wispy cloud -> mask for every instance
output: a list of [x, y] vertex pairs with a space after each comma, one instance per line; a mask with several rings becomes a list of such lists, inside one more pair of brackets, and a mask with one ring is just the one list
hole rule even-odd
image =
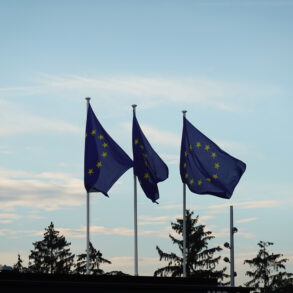
[[256, 217], [250, 217], [252, 218], [248, 218], [237, 220], [236, 222], [237, 224], [242, 223], [246, 223], [254, 221], [258, 220], [257, 219]]
[[84, 204], [82, 194], [84, 193], [83, 182], [81, 179], [73, 177], [71, 174], [54, 172], [35, 173], [18, 170], [13, 170], [0, 168], [0, 174], [1, 178], [0, 185], [0, 210], [10, 210], [18, 206], [39, 208], [45, 210], [54, 210], [59, 209], [65, 206], [78, 206]]
[[179, 147], [181, 142], [181, 138], [180, 135], [172, 132], [159, 130], [152, 126], [147, 124], [142, 124], [141, 127], [142, 128], [144, 133], [147, 137], [151, 137], [153, 141], [157, 142], [157, 143], [166, 145], [171, 146]]
[[229, 83], [225, 82], [194, 77], [170, 77], [154, 76], [150, 77], [142, 76], [119, 76], [97, 77], [91, 78], [79, 76], [67, 76], [61, 77], [57, 76], [43, 75], [37, 82], [35, 86], [7, 88], [0, 88], [0, 97], [23, 96], [58, 93], [58, 95], [74, 97], [80, 98], [85, 93], [90, 93], [94, 96], [103, 96], [106, 103], [130, 103], [134, 97], [136, 101], [141, 102], [147, 107], [157, 106], [158, 104], [175, 103], [194, 104], [203, 105], [227, 111], [239, 111], [241, 108], [240, 103], [242, 99], [246, 100], [250, 98], [263, 97], [276, 91], [276, 89], [270, 88], [264, 88], [243, 84]]
[[145, 216], [141, 215], [143, 216], [138, 216], [138, 223], [140, 226], [151, 225], [169, 225], [171, 221], [173, 221], [178, 217], [180, 217], [180, 215], [172, 216], [161, 216], [157, 217]]
[[[124, 227], [112, 227], [112, 228], [101, 226], [91, 226], [91, 235], [97, 234], [99, 235], [103, 234], [104, 235], [109, 235], [114, 236], [112, 235], [125, 236], [129, 236], [133, 237], [134, 233], [133, 229], [131, 229]], [[74, 229], [70, 228], [57, 228], [58, 232], [59, 231], [67, 237], [74, 238], [85, 238], [86, 236], [86, 228], [84, 225], [83, 227]], [[168, 228], [163, 228], [164, 232], [163, 234], [161, 230], [139, 230], [138, 235], [141, 236], [153, 236], [161, 238], [168, 238], [168, 234], [164, 231], [168, 231]]]
[[262, 200], [258, 201], [234, 202], [233, 204], [229, 203], [222, 204], [218, 205], [212, 205], [208, 208], [212, 211], [218, 213], [216, 212], [221, 212], [224, 210], [226, 211], [228, 207], [232, 205], [240, 209], [247, 209], [266, 208], [270, 208], [278, 206], [280, 203], [279, 201], [275, 200]]
[[[50, 132], [54, 132], [58, 133], [62, 132], [71, 133], [82, 133], [83, 129], [80, 127], [64, 121], [58, 121], [55, 119], [51, 119], [48, 117], [43, 117], [39, 115], [29, 112], [25, 110], [18, 105], [4, 100], [0, 100], [0, 112], [1, 120], [0, 131], [0, 135], [14, 135], [22, 133], [26, 133], [39, 132], [43, 133]], [[5, 149], [0, 150], [0, 152], [9, 152], [9, 150]], [[13, 115], [10, 114], [13, 113]]]
[[0, 236], [4, 236], [8, 238], [16, 239], [21, 238], [25, 235], [26, 236], [39, 236], [43, 234], [43, 232], [42, 231], [32, 230], [24, 230], [8, 229], [4, 228], [6, 229], [0, 229]]
[[[142, 123], [140, 126], [142, 129], [145, 135], [149, 138], [151, 138], [151, 143], [156, 143], [160, 145], [174, 146], [177, 148], [180, 146], [181, 140], [180, 134], [164, 130], [161, 130], [151, 125]], [[130, 123], [124, 123], [123, 126], [125, 130], [129, 133], [131, 133], [132, 128], [132, 124]]]
[[16, 214], [8, 213], [0, 213], [0, 224], [5, 224], [10, 223], [22, 217]]
[[13, 153], [10, 149], [9, 151], [9, 148], [4, 146], [0, 146], [0, 154], [9, 155]]
[[162, 152], [161, 157], [168, 165], [179, 165], [180, 158], [179, 154], [169, 154], [163, 153]]

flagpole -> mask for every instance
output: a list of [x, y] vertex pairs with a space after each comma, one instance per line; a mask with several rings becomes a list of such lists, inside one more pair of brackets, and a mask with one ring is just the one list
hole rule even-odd
[[[134, 186], [134, 271], [135, 276], [138, 276], [138, 238], [137, 233], [138, 235], [137, 228], [137, 181], [133, 168]], [[133, 110], [133, 115], [135, 115], [137, 105], [133, 104], [132, 106]]]
[[233, 287], [235, 286], [234, 277], [234, 235], [233, 212], [233, 207], [231, 204], [230, 209], [230, 286]]
[[[187, 277], [186, 266], [186, 185], [187, 184], [183, 183], [183, 277]], [[182, 112], [184, 117], [186, 117], [186, 110], [183, 110]]]
[[[90, 228], [90, 203], [89, 192], [87, 192], [86, 206], [87, 210], [86, 223], [87, 221], [86, 238], [86, 246], [87, 256], [86, 261], [87, 259], [86, 266], [86, 274], [88, 275], [90, 274], [89, 267], [89, 246]], [[87, 111], [89, 107], [90, 98], [91, 99], [90, 97], [86, 97], [87, 105]]]

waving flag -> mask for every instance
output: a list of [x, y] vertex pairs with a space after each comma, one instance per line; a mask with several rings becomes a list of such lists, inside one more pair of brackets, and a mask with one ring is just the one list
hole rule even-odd
[[186, 184], [192, 192], [199, 194], [209, 194], [224, 198], [231, 198], [234, 190], [246, 168], [246, 164], [239, 160], [231, 156], [222, 150], [213, 142], [198, 130], [183, 116], [183, 130], [181, 146], [180, 167], [180, 171], [182, 182]]
[[140, 184], [146, 196], [154, 202], [159, 198], [159, 192], [157, 184], [158, 183], [168, 178], [168, 168], [167, 166], [153, 149], [148, 141], [144, 135], [139, 125], [134, 112], [133, 120], [132, 139], [133, 152], [134, 164], [134, 173], [138, 178]]
[[84, 184], [87, 192], [101, 192], [108, 197], [107, 193], [115, 182], [130, 168], [133, 166], [133, 162], [129, 157], [115, 142], [104, 129], [96, 117], [89, 103], [87, 115], [85, 146], [84, 175]]

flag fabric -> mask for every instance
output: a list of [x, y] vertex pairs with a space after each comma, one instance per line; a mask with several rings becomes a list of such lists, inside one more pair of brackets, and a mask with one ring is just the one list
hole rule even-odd
[[230, 155], [221, 149], [213, 142], [192, 125], [184, 116], [183, 119], [183, 129], [181, 146], [180, 165], [180, 171], [182, 182], [186, 184], [189, 187], [190, 191], [199, 194], [209, 194], [223, 198], [231, 198], [234, 190], [246, 168], [246, 164]]
[[89, 103], [87, 115], [85, 146], [84, 175], [84, 184], [87, 192], [101, 192], [108, 197], [107, 191], [108, 192], [112, 186], [127, 170], [133, 166], [133, 162], [129, 157], [109, 135], [104, 129], [96, 117]]
[[132, 141], [134, 164], [134, 173], [138, 178], [138, 180], [146, 196], [154, 202], [159, 199], [159, 192], [157, 184], [158, 183], [168, 178], [168, 167], [153, 149], [143, 133], [139, 125], [134, 112], [133, 120], [132, 137]]

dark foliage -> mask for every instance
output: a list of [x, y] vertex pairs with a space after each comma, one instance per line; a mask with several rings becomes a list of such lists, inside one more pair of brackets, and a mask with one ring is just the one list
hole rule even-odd
[[[90, 274], [97, 275], [105, 274], [104, 273], [104, 271], [100, 268], [100, 264], [105, 263], [111, 264], [112, 263], [108, 260], [103, 258], [101, 252], [96, 250], [93, 246], [91, 242], [89, 244], [89, 255], [90, 261], [89, 266]], [[77, 260], [76, 267], [74, 272], [78, 274], [86, 274], [86, 272], [87, 254], [85, 253], [77, 256]]]
[[[219, 246], [212, 248], [208, 248], [208, 242], [214, 238], [211, 231], [205, 231], [205, 225], [198, 225], [198, 221], [199, 217], [192, 218], [193, 213], [186, 209], [186, 247], [187, 261], [186, 265], [187, 277], [194, 277], [200, 279], [216, 279], [219, 281], [229, 276], [225, 274], [226, 267], [217, 271], [215, 266], [219, 263], [221, 256], [214, 256], [214, 254], [223, 250]], [[183, 275], [183, 256], [178, 256], [174, 253], [165, 253], [157, 246], [156, 248], [159, 254], [160, 260], [168, 261], [168, 265], [159, 269], [154, 272], [154, 276], [166, 276], [179, 277]], [[183, 234], [183, 219], [177, 219], [175, 223], [171, 223], [172, 229], [178, 234]], [[171, 235], [169, 235], [173, 243], [177, 245], [183, 255], [183, 239], [178, 239]]]
[[26, 272], [27, 270], [28, 269], [24, 267], [22, 263], [24, 262], [22, 260], [20, 254], [18, 254], [18, 256], [17, 263], [13, 265], [13, 272], [22, 273]]
[[243, 264], [247, 264], [255, 270], [245, 272], [247, 273], [245, 274], [252, 279], [244, 285], [253, 287], [260, 290], [265, 293], [274, 292], [278, 293], [293, 292], [293, 280], [292, 278], [293, 274], [285, 272], [285, 263], [289, 260], [285, 258], [280, 258], [284, 255], [280, 254], [269, 253], [267, 248], [274, 244], [271, 242], [266, 242], [260, 241], [258, 245], [260, 249], [256, 257], [250, 260], [245, 260]]
[[34, 250], [31, 250], [31, 254], [29, 256], [30, 261], [29, 264], [28, 271], [34, 273], [57, 274], [69, 274], [73, 265], [74, 259], [74, 254], [71, 253], [69, 247], [71, 243], [67, 242], [64, 236], [60, 236], [58, 231], [54, 230], [54, 225], [51, 221], [51, 224], [45, 230], [44, 236], [43, 240], [33, 243], [34, 247]]

